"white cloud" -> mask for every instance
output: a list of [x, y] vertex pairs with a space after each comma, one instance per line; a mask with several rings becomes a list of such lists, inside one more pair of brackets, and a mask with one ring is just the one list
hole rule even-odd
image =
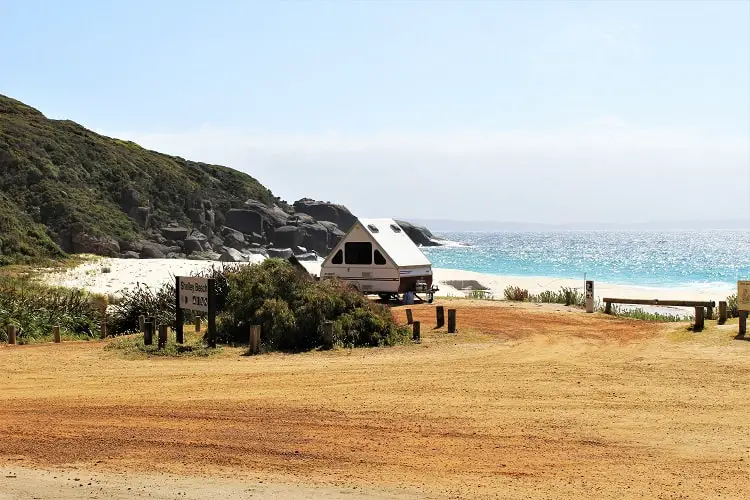
[[[280, 135], [207, 126], [191, 131], [168, 133], [131, 133], [107, 134], [129, 139], [149, 148], [205, 162], [225, 164], [251, 174], [272, 189], [274, 193], [291, 201], [306, 196], [344, 203], [361, 215], [565, 222], [576, 221], [603, 221], [622, 222], [673, 219], [740, 217], [750, 215], [750, 138], [711, 136], [689, 129], [665, 129], [633, 127], [614, 117], [605, 117], [595, 123], [546, 131], [461, 131], [441, 133], [386, 132], [366, 135], [330, 132], [316, 134]], [[590, 210], [584, 209], [583, 200], [588, 200]]]

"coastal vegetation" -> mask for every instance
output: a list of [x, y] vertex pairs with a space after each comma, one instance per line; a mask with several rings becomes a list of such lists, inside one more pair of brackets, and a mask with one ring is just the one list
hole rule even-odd
[[688, 314], [677, 314], [653, 312], [649, 312], [640, 307], [620, 307], [613, 304], [612, 307], [612, 314], [622, 317], [626, 317], [645, 321], [668, 322], [682, 322], [691, 321], [692, 317]]
[[727, 317], [732, 318], [739, 317], [739, 306], [737, 293], [726, 297], [727, 305]]
[[48, 287], [23, 278], [4, 277], [0, 277], [0, 341], [7, 342], [7, 325], [14, 325], [17, 330], [16, 342], [20, 344], [32, 343], [52, 340], [53, 327], [58, 326], [62, 338], [73, 339], [91, 339], [97, 336], [103, 316], [103, 311], [106, 297], [74, 289]]
[[346, 347], [394, 345], [408, 340], [408, 331], [395, 322], [388, 308], [369, 300], [353, 287], [341, 281], [330, 279], [316, 281], [283, 260], [269, 259], [260, 264], [245, 266], [235, 272], [227, 273], [228, 291], [225, 306], [219, 317], [219, 340], [226, 342], [247, 342], [248, 326], [254, 324], [261, 325], [261, 341], [265, 350], [280, 350], [293, 351], [308, 350], [322, 344], [324, 322], [333, 321], [334, 343]]
[[546, 290], [536, 294], [532, 294], [526, 289], [521, 288], [517, 286], [509, 286], [504, 289], [504, 296], [506, 300], [513, 301], [523, 301], [539, 303], [551, 303], [571, 305], [581, 307], [585, 307], [585, 295], [575, 288], [563, 287], [556, 291], [552, 290]]
[[[532, 295], [527, 289], [523, 289], [517, 286], [507, 286], [504, 291], [505, 300], [513, 301], [544, 303], [565, 304], [577, 307], [585, 307], [585, 294], [574, 288], [562, 287], [556, 291], [548, 290]], [[614, 315], [647, 321], [668, 322], [676, 322], [689, 321], [692, 317], [687, 314], [650, 312], [638, 307], [619, 307], [614, 305], [612, 311]], [[598, 299], [594, 305], [594, 309], [600, 312], [605, 310]]]
[[[217, 305], [218, 341], [227, 344], [243, 344], [248, 342], [249, 325], [261, 325], [261, 340], [264, 351], [300, 351], [312, 349], [322, 344], [324, 321], [333, 322], [335, 344], [348, 347], [393, 345], [408, 340], [408, 331], [394, 322], [388, 308], [372, 302], [351, 286], [338, 280], [315, 281], [285, 260], [268, 259], [260, 264], [248, 265], [227, 265], [213, 268], [197, 275], [214, 279], [215, 294]], [[109, 308], [109, 331], [116, 336], [137, 332], [139, 328], [138, 319], [140, 315], [153, 316], [159, 324], [167, 324], [174, 327], [175, 309], [175, 283], [171, 281], [156, 289], [144, 285], [123, 292], [118, 302]], [[194, 314], [186, 310], [185, 322], [193, 321]]]

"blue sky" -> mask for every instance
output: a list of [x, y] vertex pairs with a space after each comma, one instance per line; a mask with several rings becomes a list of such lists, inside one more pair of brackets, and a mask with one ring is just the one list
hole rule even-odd
[[[0, 92], [19, 99], [55, 118], [69, 118], [103, 133], [134, 139], [147, 147], [203, 161], [226, 164], [254, 175], [286, 200], [306, 196], [343, 202], [362, 215], [566, 222], [585, 220], [622, 222], [665, 219], [750, 217], [750, 1], [709, 2], [541, 2], [354, 2], [20, 1], [0, 0], [2, 62]], [[703, 197], [686, 204], [695, 175], [717, 179]], [[408, 202], [416, 190], [425, 202]], [[579, 211], [584, 196], [591, 204]]]

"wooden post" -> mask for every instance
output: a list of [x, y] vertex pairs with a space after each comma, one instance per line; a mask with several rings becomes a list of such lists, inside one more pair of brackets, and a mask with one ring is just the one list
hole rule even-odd
[[445, 323], [445, 319], [444, 308], [443, 306], [437, 306], [436, 309], [436, 318], [437, 328], [439, 328], [443, 327]]
[[713, 318], [713, 307], [710, 307], [710, 306], [706, 308], [706, 313], [705, 318], [708, 320], [712, 320]]
[[332, 349], [334, 341], [333, 338], [333, 329], [334, 325], [332, 321], [325, 321], [323, 325], [323, 347], [326, 349]]
[[566, 290], [565, 293], [565, 306], [570, 306], [572, 301], [571, 292]]
[[739, 334], [740, 336], [744, 336], [746, 334], [747, 324], [748, 311], [739, 311]]
[[154, 324], [150, 321], [146, 321], [144, 324], [144, 345], [153, 345], [153, 336]]
[[196, 333], [200, 333], [201, 329], [201, 317], [197, 315], [196, 314], [195, 321], [195, 331]]
[[167, 341], [168, 329], [167, 325], [161, 324], [163, 325], [159, 325], [158, 332], [158, 349], [162, 349], [165, 348]]
[[176, 276], [176, 288], [175, 299], [176, 309], [175, 330], [176, 344], [183, 344], [184, 339], [183, 330], [183, 313], [180, 302], [180, 278]]
[[719, 304], [719, 313], [718, 324], [722, 325], [726, 323], [727, 317], [727, 302], [725, 301], [720, 301]]
[[605, 314], [612, 314], [612, 303], [610, 302], [605, 302]]
[[107, 330], [106, 324], [107, 318], [108, 299], [105, 295], [102, 305], [101, 313], [100, 330], [100, 339], [105, 339]]
[[[585, 283], [584, 297], [585, 301], [585, 309], [587, 313], [594, 313], [594, 280], [586, 280]], [[569, 300], [572, 302], [572, 299]]]
[[448, 312], [448, 333], [455, 333], [456, 331], [456, 310], [454, 309], [449, 309]]
[[15, 345], [16, 343], [16, 326], [11, 324], [10, 323], [7, 327], [8, 344], [11, 345]]
[[139, 315], [138, 322], [139, 320], [139, 331], [142, 333], [146, 332], [145, 331], [145, 325], [146, 319], [145, 315]]
[[407, 323], [408, 324], [413, 324], [413, 319], [412, 310], [410, 309], [406, 309]]
[[695, 322], [693, 330], [695, 332], [699, 332], [703, 330], [704, 326], [704, 307], [695, 307]]
[[420, 321], [415, 321], [412, 323], [413, 329], [413, 333], [412, 340], [418, 343], [421, 341], [421, 334]]
[[249, 336], [250, 354], [260, 354], [260, 325], [249, 325]]
[[59, 343], [61, 342], [60, 331], [60, 327], [58, 326], [54, 326], [53, 329], [53, 337], [54, 343]]
[[208, 343], [211, 348], [216, 348], [216, 309], [215, 286], [215, 279], [210, 278], [207, 280], [208, 290]]

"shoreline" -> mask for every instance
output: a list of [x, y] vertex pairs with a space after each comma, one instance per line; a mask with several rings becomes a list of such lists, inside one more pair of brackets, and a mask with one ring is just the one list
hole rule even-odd
[[[64, 271], [43, 271], [42, 280], [50, 285], [84, 289], [91, 292], [116, 295], [122, 290], [135, 288], [139, 283], [155, 288], [179, 275], [188, 275], [195, 272], [234, 263], [181, 259], [132, 259], [98, 258]], [[453, 269], [433, 268], [434, 283], [439, 287], [437, 297], [466, 297], [468, 292], [446, 284], [447, 281], [476, 281], [488, 289], [495, 299], [504, 299], [504, 289], [509, 286], [517, 286], [535, 294], [546, 290], [557, 291], [562, 287], [582, 289], [584, 284], [582, 279], [572, 279], [538, 276], [516, 276], [498, 275]], [[594, 296], [599, 299], [603, 297], [687, 300], [710, 300], [719, 301], [736, 292], [736, 288], [727, 286], [655, 287], [594, 281]], [[301, 262], [311, 274], [319, 274], [320, 261], [314, 262]], [[259, 255], [255, 262], [264, 260]], [[249, 263], [238, 263], [243, 266]]]
[[[465, 292], [444, 283], [446, 281], [475, 280], [489, 289], [495, 299], [504, 299], [504, 289], [509, 286], [517, 286], [535, 294], [548, 290], [557, 291], [564, 287], [582, 290], [584, 283], [582, 279], [562, 278], [542, 276], [524, 276], [498, 275], [451, 269], [439, 268], [433, 268], [434, 281], [439, 282], [440, 290], [436, 296], [466, 296]], [[594, 296], [599, 299], [606, 297], [651, 299], [652, 298], [680, 300], [723, 300], [729, 295], [736, 293], [736, 288], [731, 286], [706, 284], [693, 287], [657, 287], [651, 286], [602, 282], [594, 280]]]

